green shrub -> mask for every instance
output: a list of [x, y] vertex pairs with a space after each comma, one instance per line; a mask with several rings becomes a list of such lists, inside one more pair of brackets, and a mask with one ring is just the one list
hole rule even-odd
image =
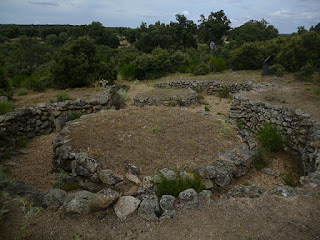
[[72, 111], [71, 114], [71, 120], [75, 120], [80, 118], [82, 116], [81, 112], [77, 111]]
[[237, 126], [238, 129], [241, 130], [245, 128], [245, 123], [242, 121], [240, 120], [236, 122]]
[[210, 111], [210, 109], [207, 105], [204, 107], [205, 111]]
[[136, 75], [136, 73], [135, 66], [132, 64], [127, 64], [123, 66], [120, 71], [120, 76], [121, 74], [122, 79], [127, 80], [134, 80]]
[[179, 193], [189, 188], [193, 188], [195, 191], [200, 192], [205, 189], [204, 188], [204, 187], [200, 177], [198, 174], [193, 174], [195, 178], [183, 177], [177, 174], [177, 178], [173, 180], [169, 180], [165, 178], [161, 175], [160, 178], [160, 182], [157, 187], [157, 192], [159, 196], [166, 195], [171, 195], [177, 197], [178, 197]]
[[265, 151], [260, 147], [259, 147], [256, 152], [254, 156], [253, 163], [254, 167], [259, 171], [265, 168], [269, 165], [268, 157]]
[[29, 89], [40, 92], [41, 90], [42, 92], [45, 88], [45, 84], [44, 83], [39, 77], [35, 76], [31, 76], [26, 78], [24, 78], [26, 79], [22, 82], [21, 87]]
[[18, 88], [17, 95], [20, 96], [24, 96], [28, 94], [28, 90], [25, 88], [20, 88], [19, 90]]
[[285, 73], [285, 69], [282, 65], [278, 64], [275, 64], [269, 67], [269, 71], [268, 74], [273, 75], [279, 76], [280, 77], [284, 75]]
[[319, 95], [320, 95], [320, 87], [318, 87], [314, 90], [314, 94]]
[[130, 100], [130, 96], [129, 95], [124, 89], [120, 89], [119, 91], [118, 89], [118, 93], [124, 100], [125, 101], [129, 101]]
[[286, 172], [282, 178], [284, 184], [286, 185], [294, 188], [298, 186], [298, 183], [295, 177], [291, 172], [287, 172], [287, 174]]
[[219, 97], [222, 98], [228, 98], [230, 96], [229, 91], [229, 87], [227, 86], [223, 86], [225, 87], [221, 87], [220, 90], [219, 88], [217, 92]]
[[199, 63], [201, 64], [198, 64], [195, 68], [193, 72], [194, 75], [205, 75], [209, 73], [210, 71], [210, 69], [208, 65], [204, 63]]
[[9, 98], [10, 99], [12, 98], [13, 94], [12, 88], [11, 87], [5, 76], [5, 70], [1, 65], [0, 67], [0, 96], [5, 96]]
[[222, 57], [214, 56], [210, 56], [209, 62], [211, 70], [211, 71], [220, 72], [226, 69], [227, 69], [227, 64]]
[[0, 101], [0, 115], [4, 114], [14, 109], [15, 108], [13, 104], [9, 101]]
[[309, 63], [308, 63], [300, 69], [300, 71], [294, 74], [294, 77], [298, 80], [304, 81], [311, 80], [312, 75], [313, 75], [315, 70], [313, 66]]
[[283, 149], [283, 140], [281, 135], [276, 126], [270, 123], [264, 123], [258, 131], [257, 136], [257, 138], [261, 146], [272, 153], [274, 153], [278, 152]]
[[62, 93], [64, 92], [56, 94], [56, 96], [57, 102], [66, 101], [66, 100], [70, 100], [70, 98], [68, 94], [66, 93]]

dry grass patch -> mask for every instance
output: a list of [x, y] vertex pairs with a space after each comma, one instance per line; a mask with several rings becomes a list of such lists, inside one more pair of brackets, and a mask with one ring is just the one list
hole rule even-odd
[[152, 174], [165, 167], [172, 168], [181, 168], [187, 163], [193, 163], [197, 165], [202, 165], [211, 164], [215, 159], [219, 151], [224, 151], [230, 149], [239, 142], [236, 134], [233, 130], [228, 134], [224, 134], [222, 124], [213, 118], [194, 113], [187, 110], [162, 107], [147, 107], [143, 108], [133, 108], [117, 111], [109, 111], [97, 114], [92, 117], [85, 118], [81, 120], [71, 128], [70, 139], [72, 140], [68, 144], [72, 147], [73, 151], [80, 152], [86, 152], [91, 156], [101, 161], [104, 168], [110, 168], [119, 173], [123, 173], [125, 163], [130, 163], [134, 164], [142, 169], [144, 174]]

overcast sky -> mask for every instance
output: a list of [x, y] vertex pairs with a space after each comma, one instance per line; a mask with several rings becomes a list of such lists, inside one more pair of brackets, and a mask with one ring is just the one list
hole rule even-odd
[[138, 27], [143, 21], [148, 24], [153, 23], [159, 20], [164, 23], [168, 23], [175, 20], [175, 13], [183, 14], [195, 22], [200, 19], [200, 14], [208, 15], [212, 12], [223, 10], [232, 23], [232, 27], [237, 27], [249, 20], [260, 20], [264, 18], [271, 24], [278, 28], [280, 33], [289, 33], [296, 32], [298, 26], [305, 26], [308, 30], [311, 25], [315, 25], [320, 22], [320, 0], [159, 0], [155, 1], [149, 0], [0, 0], [0, 23], [5, 24], [13, 23], [16, 24], [89, 24], [93, 21], [99, 21], [105, 26], [113, 26]]

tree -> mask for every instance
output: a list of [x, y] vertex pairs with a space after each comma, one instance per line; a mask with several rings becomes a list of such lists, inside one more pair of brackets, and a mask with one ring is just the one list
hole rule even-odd
[[298, 28], [298, 34], [300, 35], [307, 32], [307, 31], [304, 26], [298, 26], [297, 30]]
[[96, 44], [101, 45], [105, 45], [109, 46], [113, 48], [117, 48], [120, 44], [118, 39], [116, 35], [112, 33], [108, 30], [99, 22], [92, 22], [87, 28], [87, 33], [91, 38], [95, 40]]
[[229, 32], [229, 40], [233, 40], [235, 41], [237, 46], [239, 46], [245, 42], [262, 41], [268, 40], [278, 36], [278, 30], [272, 25], [268, 25], [268, 23], [266, 20], [262, 19], [261, 21], [253, 20], [251, 20], [245, 23], [239, 27], [235, 28]]
[[314, 31], [320, 33], [320, 23], [319, 23], [314, 27], [315, 26], [311, 26], [310, 31]]
[[54, 55], [53, 60], [51, 71], [52, 77], [52, 83], [53, 87], [62, 89], [70, 87], [72, 88], [76, 87], [80, 87], [87, 86], [100, 79], [110, 80], [109, 81], [111, 84], [116, 78], [117, 74], [111, 62], [106, 63], [102, 63], [97, 53], [97, 48], [94, 40], [87, 36], [83, 36], [78, 38], [77, 40], [70, 41], [65, 45]]
[[232, 28], [230, 26], [231, 22], [230, 21], [225, 14], [223, 10], [221, 10], [217, 12], [211, 12], [210, 15], [206, 18], [203, 14], [199, 17], [202, 18], [198, 21], [200, 22], [198, 35], [199, 35], [200, 40], [204, 42], [209, 44], [212, 40], [213, 41], [220, 46], [223, 42], [222, 37], [226, 35], [228, 31]]

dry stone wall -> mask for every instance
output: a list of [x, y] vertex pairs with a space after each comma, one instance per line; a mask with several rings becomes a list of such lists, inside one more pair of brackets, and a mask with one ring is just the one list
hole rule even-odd
[[251, 100], [241, 96], [235, 96], [232, 101], [230, 112], [230, 118], [242, 122], [247, 130], [253, 135], [255, 135], [262, 124], [266, 122], [270, 122], [277, 125], [278, 128], [285, 137], [285, 145], [291, 149], [295, 150], [302, 157], [302, 161], [304, 166], [305, 174], [310, 174], [316, 172], [320, 172], [320, 123], [310, 118], [310, 115], [305, 113], [299, 109], [292, 109], [281, 106], [276, 106], [261, 102]]
[[215, 80], [201, 81], [193, 81], [179, 80], [181, 81], [177, 81], [163, 82], [154, 84], [154, 87], [161, 88], [190, 88], [200, 93], [203, 93], [211, 95], [215, 94], [218, 90], [226, 86], [228, 87], [230, 93], [237, 93], [241, 91], [249, 91], [253, 89], [258, 88], [261, 86], [257, 84], [253, 84], [251, 81], [244, 83], [220, 83], [213, 81]]
[[111, 87], [106, 89], [101, 97], [97, 99], [68, 101], [51, 104], [46, 104], [42, 103], [32, 107], [28, 106], [21, 108], [0, 116], [0, 155], [12, 150], [14, 150], [19, 140], [29, 139], [39, 135], [48, 134], [54, 131], [60, 131], [67, 121], [71, 120], [71, 115], [72, 111], [78, 111], [83, 115], [93, 113], [104, 109], [108, 109], [113, 107], [120, 108], [124, 105], [122, 104], [116, 88]]

